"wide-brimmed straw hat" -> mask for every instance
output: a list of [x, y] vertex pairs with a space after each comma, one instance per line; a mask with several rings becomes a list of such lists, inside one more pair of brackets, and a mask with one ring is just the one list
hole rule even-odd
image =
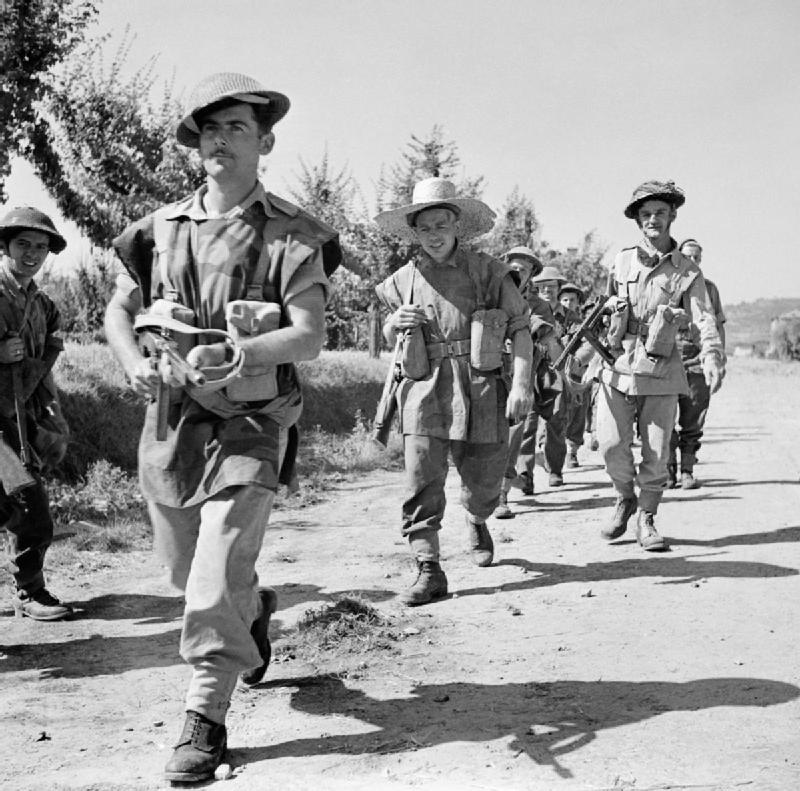
[[531, 279], [531, 283], [538, 283], [548, 281], [556, 281], [560, 283], [566, 282], [566, 278], [553, 266], [545, 266], [538, 275]]
[[542, 271], [543, 265], [532, 249], [525, 246], [517, 246], [507, 251], [503, 256], [503, 260], [508, 264], [513, 258], [528, 260], [532, 267], [532, 275], [534, 276]]
[[0, 221], [0, 238], [5, 240], [12, 235], [24, 230], [33, 230], [46, 233], [50, 239], [50, 251], [56, 254], [61, 253], [65, 248], [67, 244], [63, 236], [58, 232], [49, 216], [34, 207], [16, 207], [7, 213]]
[[285, 116], [290, 107], [290, 100], [284, 94], [264, 88], [259, 82], [244, 74], [223, 72], [213, 74], [203, 79], [194, 89], [189, 99], [186, 116], [179, 123], [176, 132], [177, 141], [187, 147], [197, 148], [199, 143], [199, 128], [195, 119], [196, 115], [206, 108], [224, 99], [233, 99], [251, 104], [266, 105], [269, 124], [272, 126]]
[[639, 206], [647, 200], [656, 199], [665, 201], [677, 209], [685, 203], [685, 196], [682, 190], [676, 186], [673, 181], [662, 182], [655, 180], [649, 180], [639, 185], [634, 191], [629, 202], [624, 211], [624, 215], [630, 219], [634, 219]]
[[418, 182], [413, 190], [411, 203], [398, 208], [382, 212], [373, 219], [383, 230], [394, 234], [407, 241], [416, 241], [411, 224], [415, 216], [422, 211], [436, 207], [450, 207], [458, 214], [459, 224], [459, 238], [466, 239], [477, 237], [489, 231], [493, 226], [496, 215], [486, 204], [476, 198], [456, 197], [456, 186], [451, 182], [441, 177], [433, 177]]

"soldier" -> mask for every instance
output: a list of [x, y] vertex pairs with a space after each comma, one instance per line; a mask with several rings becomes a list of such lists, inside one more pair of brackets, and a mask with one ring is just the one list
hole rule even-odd
[[37, 286], [34, 278], [43, 267], [50, 253], [58, 254], [66, 248], [66, 242], [47, 215], [32, 207], [18, 207], [8, 212], [0, 221], [0, 443], [22, 459], [30, 457], [26, 465], [30, 477], [29, 484], [12, 495], [10, 485], [0, 486], [0, 525], [7, 533], [8, 566], [16, 583], [12, 603], [15, 615], [41, 621], [54, 621], [69, 618], [74, 610], [50, 593], [46, 586], [44, 560], [53, 539], [54, 524], [42, 475], [62, 460], [67, 450], [68, 427], [62, 415], [52, 368], [64, 345], [59, 333], [60, 317], [56, 304]]
[[[213, 776], [227, 747], [226, 716], [238, 676], [249, 686], [261, 681], [270, 659], [269, 621], [276, 608], [275, 592], [259, 586], [255, 568], [285, 457], [287, 430], [299, 418], [302, 402], [294, 362], [317, 357], [324, 341], [324, 305], [329, 286], [326, 274], [340, 261], [337, 233], [288, 202], [266, 191], [258, 179], [259, 160], [274, 146], [273, 126], [289, 111], [289, 98], [240, 73], [216, 73], [202, 80], [192, 92], [187, 113], [175, 131], [179, 144], [197, 149], [206, 175], [204, 184], [194, 195], [161, 209], [128, 227], [113, 243], [127, 271], [120, 276], [106, 315], [106, 334], [136, 393], [155, 397], [162, 379], [171, 385], [165, 423], [160, 425], [158, 402], [149, 405], [139, 447], [139, 475], [154, 531], [154, 544], [175, 586], [185, 593], [180, 653], [192, 667], [183, 731], [164, 772], [172, 782], [198, 782]], [[183, 364], [202, 373], [207, 381], [179, 379], [174, 361], [156, 370], [138, 348], [134, 327], [161, 322], [175, 337], [191, 339]], [[237, 316], [279, 315], [273, 328], [247, 322], [248, 330], [231, 341]]]
[[[599, 441], [606, 468], [618, 495], [612, 518], [600, 533], [611, 541], [624, 535], [629, 518], [638, 510], [636, 536], [641, 547], [648, 552], [667, 549], [667, 542], [656, 530], [654, 519], [666, 484], [670, 437], [674, 426], [678, 396], [688, 392], [686, 376], [676, 340], [678, 325], [689, 321], [697, 325], [702, 371], [712, 393], [719, 388], [725, 371], [721, 342], [709, 307], [705, 283], [700, 269], [680, 252], [670, 232], [679, 207], [686, 201], [683, 193], [671, 182], [647, 181], [635, 189], [623, 214], [635, 220], [644, 237], [637, 245], [623, 250], [617, 255], [609, 278], [608, 305], [612, 312], [607, 341], [618, 356], [613, 368], [603, 363], [597, 416]], [[635, 424], [641, 434], [641, 462], [636, 469], [632, 450]]]
[[[568, 469], [578, 468], [580, 464], [577, 457], [578, 449], [584, 444], [584, 435], [587, 419], [587, 412], [591, 398], [591, 392], [590, 385], [584, 385], [581, 380], [581, 375], [586, 366], [577, 366], [570, 372], [573, 378], [570, 382], [570, 396], [566, 419], [565, 434], [567, 449], [565, 465]], [[567, 282], [559, 289], [559, 300], [564, 309], [572, 312], [576, 317], [580, 316], [585, 299], [583, 290], [574, 283]]]
[[[549, 474], [549, 486], [554, 487], [563, 486], [563, 469], [567, 453], [565, 432], [570, 398], [568, 386], [564, 384], [561, 396], [556, 401], [551, 412], [544, 417], [535, 405], [527, 416], [523, 428], [519, 455], [524, 467], [518, 478], [523, 494], [530, 496], [534, 493], [534, 472], [537, 444], [543, 448], [544, 468]], [[540, 329], [539, 336], [549, 362], [554, 362], [563, 348], [562, 340], [570, 327], [580, 323], [580, 317], [572, 311], [565, 308], [559, 301], [559, 290], [565, 279], [555, 267], [546, 265], [539, 274], [531, 279], [531, 285], [537, 290], [539, 300], [531, 312], [550, 328], [549, 332]], [[544, 427], [540, 435], [539, 417], [543, 418]]]
[[[469, 249], [464, 242], [491, 229], [495, 214], [480, 200], [457, 197], [453, 183], [437, 176], [417, 183], [410, 204], [380, 214], [374, 219], [381, 228], [421, 247], [420, 254], [376, 287], [377, 294], [390, 313], [384, 325], [384, 335], [392, 344], [400, 334], [403, 378], [396, 391], [405, 458], [406, 496], [402, 506], [402, 534], [407, 537], [418, 567], [417, 579], [401, 598], [409, 606], [424, 604], [447, 595], [447, 578], [440, 565], [439, 532], [444, 511], [449, 452], [461, 477], [461, 502], [465, 509], [472, 559], [477, 566], [489, 566], [493, 559], [493, 542], [485, 522], [497, 505], [507, 452], [508, 422], [518, 419], [530, 406], [529, 388], [531, 347], [528, 325], [529, 310], [505, 264]], [[502, 355], [505, 339], [512, 341], [513, 369], [510, 390], [503, 372]]]
[[[703, 429], [710, 401], [710, 390], [705, 380], [699, 358], [700, 348], [698, 342], [699, 330], [694, 324], [678, 333], [678, 343], [687, 377], [689, 393], [679, 396], [677, 427], [673, 430], [671, 439], [668, 484], [671, 489], [678, 485], [678, 469], [677, 450], [680, 449], [680, 487], [686, 490], [698, 488], [699, 484], [693, 473], [703, 434]], [[723, 361], [725, 361], [725, 317], [717, 286], [710, 279], [704, 277], [709, 300], [709, 306], [715, 318], [716, 326], [723, 346]], [[695, 239], [686, 239], [680, 245], [680, 252], [700, 267], [702, 259], [702, 247]]]

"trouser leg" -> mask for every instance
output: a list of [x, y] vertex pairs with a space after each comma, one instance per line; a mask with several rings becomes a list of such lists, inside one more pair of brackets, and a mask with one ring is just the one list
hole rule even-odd
[[507, 458], [507, 447], [505, 442], [486, 444], [475, 444], [463, 442], [451, 442], [454, 463], [461, 477], [461, 503], [468, 515], [471, 522], [476, 524], [484, 522], [493, 512], [497, 505]]
[[167, 561], [171, 580], [185, 585], [185, 607], [180, 649], [181, 657], [194, 668], [185, 706], [217, 722], [223, 722], [239, 672], [259, 665], [262, 660], [257, 646], [251, 635], [251, 627], [259, 612], [258, 579], [255, 568], [275, 493], [258, 486], [240, 486], [227, 489], [198, 506], [184, 509], [152, 504], [150, 510], [162, 557]]
[[17, 497], [10, 497], [0, 490], [0, 512], [4, 521], [3, 526], [6, 530], [7, 568], [13, 576], [17, 589], [30, 596], [45, 587], [43, 568], [45, 555], [52, 542], [54, 528], [47, 493], [42, 481], [36, 476], [35, 484], [22, 490]]
[[697, 452], [700, 448], [703, 431], [711, 396], [710, 389], [703, 374], [691, 373], [687, 375], [690, 393], [686, 396], [681, 396], [679, 403], [679, 417], [680, 431], [679, 442], [681, 471], [692, 472], [695, 464]]
[[585, 428], [587, 420], [587, 415], [589, 403], [589, 391], [588, 390], [574, 393], [569, 411], [566, 429], [566, 438], [571, 447], [576, 449], [583, 445]]
[[667, 484], [670, 439], [675, 423], [678, 395], [650, 395], [637, 397], [637, 405], [639, 428], [642, 443], [641, 450], [641, 460], [636, 481], [640, 489], [639, 508], [652, 513], [656, 512]]
[[522, 434], [520, 442], [519, 459], [523, 467], [523, 470], [528, 472], [532, 477], [534, 471], [536, 458], [537, 442], [537, 432], [539, 421], [539, 413], [534, 409], [527, 414], [522, 428]]
[[545, 424], [544, 433], [544, 452], [545, 468], [548, 472], [560, 474], [562, 473], [567, 451], [566, 442], [566, 429], [568, 409], [557, 411]]
[[520, 448], [523, 440], [524, 420], [510, 427], [507, 450], [506, 466], [504, 476], [509, 479], [514, 479], [517, 474], [516, 467], [518, 458], [520, 455]]
[[405, 499], [402, 505], [402, 535], [409, 539], [412, 551], [418, 560], [439, 560], [438, 533], [444, 513], [446, 502], [444, 489], [448, 470], [448, 453], [451, 441], [435, 437], [408, 434], [403, 436], [405, 464]]
[[633, 498], [635, 494], [634, 482], [636, 473], [632, 448], [636, 415], [635, 399], [624, 394], [607, 384], [601, 383], [597, 399], [597, 432], [600, 450], [607, 472], [619, 496], [628, 499]]

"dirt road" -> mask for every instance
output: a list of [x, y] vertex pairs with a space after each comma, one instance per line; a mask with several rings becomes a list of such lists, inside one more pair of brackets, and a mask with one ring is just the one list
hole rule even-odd
[[[228, 789], [565, 789], [782, 789], [800, 789], [800, 516], [800, 366], [735, 360], [722, 392], [714, 398], [697, 476], [705, 482], [700, 490], [667, 492], [657, 523], [672, 545], [670, 553], [646, 555], [630, 538], [609, 546], [598, 537], [613, 497], [597, 454], [582, 449], [582, 468], [566, 472], [567, 487], [549, 490], [543, 474], [531, 499], [514, 493], [515, 520], [492, 523], [497, 562], [482, 570], [470, 565], [454, 481], [441, 540], [452, 597], [434, 605], [410, 610], [399, 607], [394, 595], [411, 581], [411, 563], [397, 530], [401, 475], [389, 473], [344, 483], [329, 502], [309, 510], [277, 513], [260, 562], [261, 580], [277, 588], [281, 604], [272, 628], [278, 655], [261, 687], [236, 691], [229, 720], [230, 759], [237, 772], [233, 779], [208, 785]], [[180, 724], [187, 669], [176, 656], [181, 606], [146, 555], [126, 555], [105, 573], [81, 576], [57, 588], [83, 610], [74, 621], [50, 625], [8, 618], [0, 619], [0, 789], [112, 791], [166, 788], [159, 777]], [[397, 640], [387, 649], [303, 662], [280, 650], [301, 614], [343, 593], [360, 592], [391, 620]]]

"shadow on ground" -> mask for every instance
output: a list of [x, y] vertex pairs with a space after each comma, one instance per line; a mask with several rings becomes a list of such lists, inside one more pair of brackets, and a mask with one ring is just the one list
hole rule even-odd
[[663, 713], [700, 710], [720, 706], [767, 707], [797, 699], [800, 689], [790, 684], [759, 678], [710, 678], [681, 683], [613, 681], [562, 681], [546, 683], [498, 684], [447, 683], [416, 686], [407, 698], [375, 699], [346, 685], [338, 677], [318, 676], [277, 680], [268, 685], [273, 688], [294, 687], [291, 702], [294, 709], [317, 716], [349, 717], [371, 727], [368, 733], [290, 740], [264, 747], [230, 750], [231, 763], [242, 764], [282, 757], [297, 757], [335, 753], [352, 754], [393, 754], [454, 742], [487, 742], [509, 736], [509, 758], [524, 754], [537, 765], [551, 767], [560, 778], [573, 777], [562, 758], [592, 742], [600, 731], [643, 721]]

